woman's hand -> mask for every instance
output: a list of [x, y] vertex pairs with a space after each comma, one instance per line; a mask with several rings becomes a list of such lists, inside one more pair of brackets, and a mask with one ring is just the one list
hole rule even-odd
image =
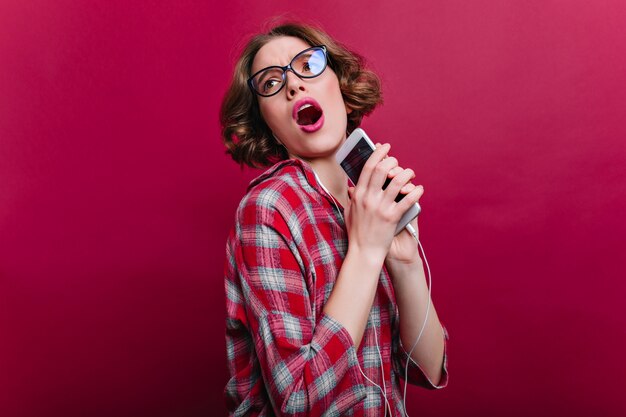
[[[408, 230], [404, 229], [393, 238], [386, 260], [389, 267], [389, 263], [410, 264], [421, 261], [419, 255], [418, 246], [415, 239]], [[415, 191], [418, 196], [418, 202], [424, 192], [423, 186], [420, 185], [416, 186], [408, 182], [401, 190], [402, 195]], [[417, 217], [410, 222], [414, 229], [415, 229], [417, 238], [419, 239], [418, 217]], [[390, 172], [389, 177], [391, 178], [396, 175], [399, 171], [395, 169]]]
[[[422, 193], [422, 188], [413, 186], [410, 182], [414, 175], [413, 170], [400, 168], [396, 159], [392, 157], [387, 157], [391, 145], [377, 145], [377, 147], [366, 163], [361, 173], [357, 186], [349, 188], [350, 203], [345, 213], [350, 246], [381, 262], [390, 254], [397, 260], [411, 260], [412, 254], [404, 237], [393, 239], [396, 226], [402, 216], [412, 205], [418, 201]], [[406, 196], [399, 202], [394, 201], [399, 192], [406, 192]], [[392, 179], [384, 191], [382, 187], [388, 178]], [[406, 232], [415, 249], [416, 244], [412, 237]], [[394, 249], [389, 254], [393, 242]]]
[[[389, 263], [400, 264], [413, 264], [422, 260], [419, 256], [418, 245], [416, 241], [413, 237], [407, 230], [403, 230], [395, 236], [391, 244], [386, 260], [386, 261], [390, 267]], [[419, 237], [417, 218], [410, 222], [418, 234]]]
[[[349, 242], [348, 250], [331, 294], [324, 307], [324, 312], [338, 321], [346, 328], [357, 348], [361, 342], [378, 285], [380, 271], [394, 241], [398, 242], [396, 246], [404, 250], [392, 249], [392, 255], [404, 260], [407, 255], [402, 251], [410, 249], [401, 239], [394, 238], [395, 230], [401, 217], [420, 197], [421, 189], [411, 186], [411, 190], [399, 203], [394, 201], [400, 191], [409, 184], [414, 175], [412, 170], [399, 168], [397, 160], [387, 155], [391, 146], [383, 145], [377, 147], [364, 166], [356, 187], [352, 187], [348, 190], [350, 201], [346, 206], [344, 213]], [[393, 170], [392, 178], [386, 188], [382, 188]], [[395, 274], [401, 277], [407, 276], [402, 272]], [[412, 280], [401, 279], [401, 284]], [[411, 264], [407, 267], [414, 271]], [[391, 262], [392, 266], [399, 265]]]

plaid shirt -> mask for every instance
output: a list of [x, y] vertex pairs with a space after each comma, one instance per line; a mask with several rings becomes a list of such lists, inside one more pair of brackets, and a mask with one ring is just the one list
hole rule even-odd
[[[384, 414], [385, 403], [380, 390], [364, 378], [357, 363], [369, 379], [383, 387], [378, 346], [383, 360], [384, 385], [394, 416], [403, 416], [400, 376], [404, 377], [407, 355], [399, 342], [398, 312], [393, 290], [387, 271], [383, 268], [367, 326], [358, 350], [346, 329], [322, 310], [330, 295], [347, 250], [348, 242], [343, 218], [328, 193], [323, 190], [309, 165], [299, 160], [286, 160], [275, 165], [252, 182], [237, 211], [235, 227], [228, 238], [225, 271], [225, 284], [227, 313], [226, 334], [228, 365], [231, 377], [225, 388], [226, 403], [231, 415], [268, 416], [280, 415], [309, 416], [327, 415], [380, 416]], [[444, 353], [443, 375], [439, 386], [433, 385], [415, 362], [409, 361], [408, 382], [431, 388], [441, 388], [447, 384], [446, 358]]]

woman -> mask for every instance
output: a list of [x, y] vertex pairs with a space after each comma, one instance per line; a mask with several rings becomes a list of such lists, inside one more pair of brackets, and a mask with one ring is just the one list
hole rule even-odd
[[[356, 187], [348, 187], [347, 177], [333, 156], [351, 130], [382, 100], [377, 76], [362, 67], [362, 60], [319, 29], [295, 23], [280, 25], [250, 41], [236, 65], [233, 80], [222, 104], [221, 119], [224, 143], [235, 161], [257, 167], [274, 165], [251, 183], [237, 210], [235, 226], [228, 239], [226, 269], [227, 339], [228, 363], [231, 377], [224, 392], [231, 415], [384, 415], [405, 415], [399, 378], [431, 388], [446, 386], [445, 333], [433, 308], [426, 314], [429, 297], [422, 261], [415, 240], [406, 230], [394, 237], [395, 227], [403, 213], [423, 195], [423, 187], [412, 185], [413, 171], [399, 167], [397, 159], [388, 156], [390, 145], [378, 145], [366, 164]], [[409, 360], [404, 345], [410, 351], [425, 321], [424, 330]], [[393, 200], [399, 191], [407, 195], [398, 204]], [[387, 177], [392, 179], [388, 187], [381, 189]]]

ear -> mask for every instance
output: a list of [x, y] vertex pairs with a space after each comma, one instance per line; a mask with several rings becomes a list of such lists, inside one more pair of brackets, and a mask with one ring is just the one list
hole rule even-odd
[[346, 104], [344, 102], [345, 109], [346, 107], [346, 112], [348, 115], [352, 113], [353, 111], [353, 109]]

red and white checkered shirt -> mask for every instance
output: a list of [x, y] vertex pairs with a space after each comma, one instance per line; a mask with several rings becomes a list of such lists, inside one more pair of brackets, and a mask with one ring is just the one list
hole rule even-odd
[[[278, 163], [252, 182], [237, 211], [235, 226], [227, 241], [225, 281], [227, 315], [226, 334], [228, 365], [231, 377], [225, 388], [226, 404], [231, 415], [262, 416], [286, 415], [301, 416], [380, 416], [384, 414], [385, 402], [379, 389], [364, 378], [357, 363], [369, 379], [385, 389], [394, 417], [403, 415], [400, 377], [404, 378], [407, 355], [399, 341], [399, 317], [392, 286], [385, 267], [381, 272], [377, 291], [362, 341], [357, 350], [346, 329], [322, 310], [331, 293], [348, 247], [347, 235], [342, 215], [329, 194], [323, 190], [309, 165], [299, 160], [286, 160]], [[414, 361], [409, 361], [408, 382], [430, 388], [441, 388], [447, 384], [446, 353], [440, 385], [434, 386]], [[383, 384], [378, 346], [382, 357], [384, 380]]]

